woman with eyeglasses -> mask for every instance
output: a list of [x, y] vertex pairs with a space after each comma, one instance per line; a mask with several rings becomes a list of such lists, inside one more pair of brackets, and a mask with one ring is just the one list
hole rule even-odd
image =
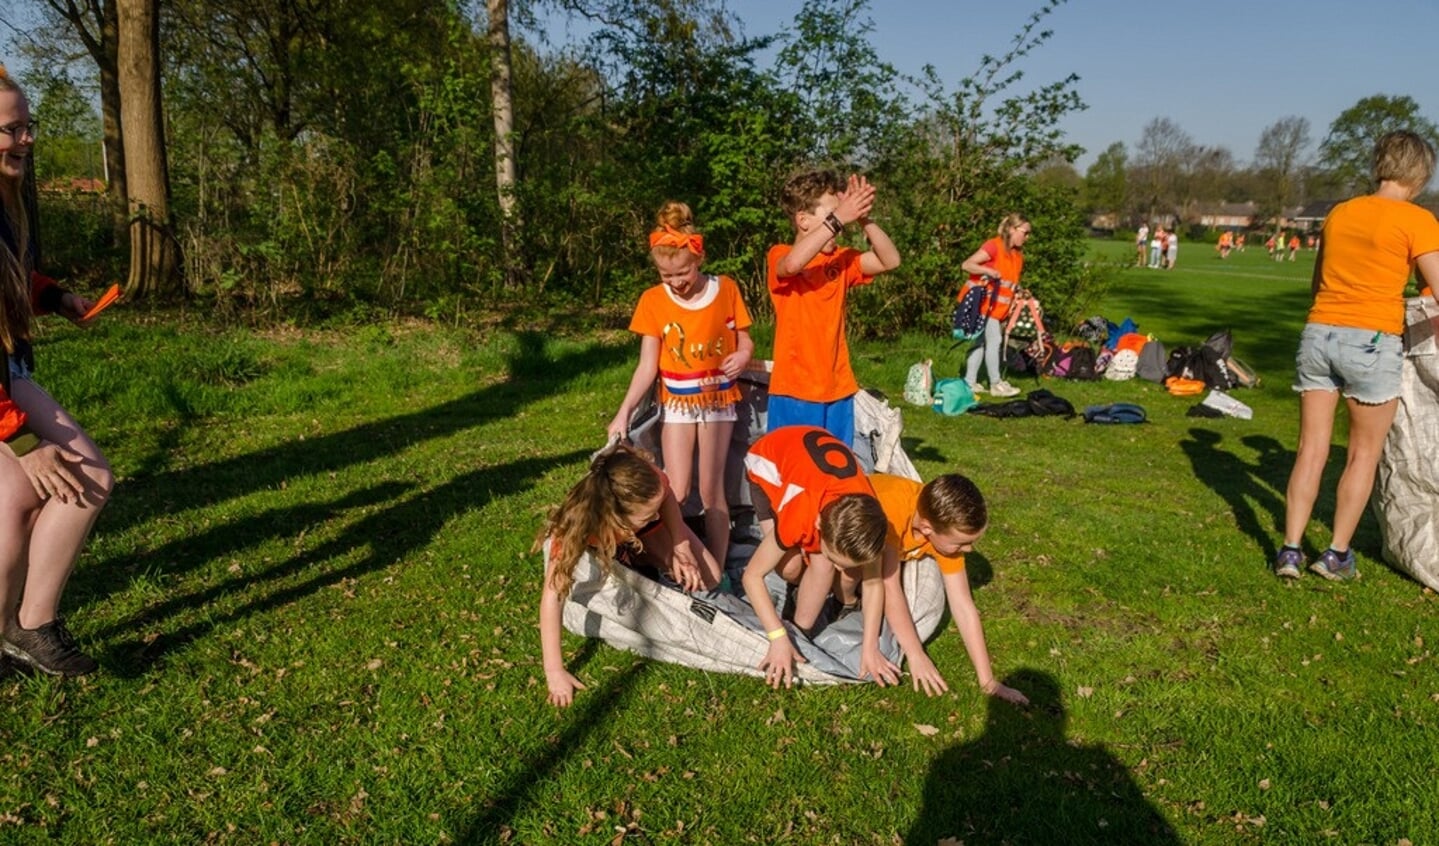
[[21, 194], [35, 139], [35, 126], [22, 90], [0, 65], [0, 339], [7, 359], [0, 368], [0, 551], [0, 648], [5, 656], [51, 675], [80, 676], [96, 669], [96, 662], [79, 650], [58, 613], [61, 596], [77, 558], [114, 482], [110, 468], [94, 442], [61, 406], [31, 380], [34, 366], [31, 344], [34, 316], [54, 312], [79, 323], [92, 304], [85, 298], [64, 290], [34, 269], [36, 242]]

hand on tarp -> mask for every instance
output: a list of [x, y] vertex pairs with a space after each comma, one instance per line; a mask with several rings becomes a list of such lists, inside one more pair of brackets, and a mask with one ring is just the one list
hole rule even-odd
[[546, 680], [549, 693], [548, 700], [551, 704], [557, 707], [568, 707], [573, 701], [574, 693], [576, 689], [584, 690], [586, 686], [564, 668], [556, 670], [545, 670]]
[[760, 670], [765, 672], [766, 683], [777, 690], [782, 682], [785, 688], [791, 688], [794, 679], [796, 664], [807, 661], [793, 646], [788, 636], [784, 636], [772, 641], [764, 659], [757, 665]]
[[880, 686], [900, 684], [900, 672], [898, 666], [891, 662], [881, 654], [877, 646], [864, 647], [861, 651], [859, 671], [859, 678], [863, 679], [867, 676]]
[[909, 666], [914, 689], [920, 691], [931, 697], [940, 695], [948, 690], [947, 684], [928, 655], [921, 654], [917, 656], [910, 657]]
[[704, 578], [688, 538], [683, 538], [674, 542], [673, 551], [673, 561], [670, 574], [685, 592], [692, 592], [701, 589], [704, 585]]

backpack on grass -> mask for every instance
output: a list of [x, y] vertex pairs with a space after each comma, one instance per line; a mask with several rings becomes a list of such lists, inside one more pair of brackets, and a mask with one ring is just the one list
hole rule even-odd
[[914, 405], [925, 406], [931, 406], [934, 400], [933, 391], [932, 360], [926, 359], [911, 366], [907, 374], [903, 395], [906, 402]]
[[1137, 404], [1121, 402], [1111, 404], [1090, 406], [1085, 408], [1083, 416], [1086, 423], [1115, 424], [1132, 424], [1145, 422], [1147, 417], [1145, 410]]
[[935, 384], [933, 408], [936, 412], [949, 416], [961, 415], [976, 405], [976, 399], [966, 379], [962, 378], [950, 378], [940, 380]]
[[962, 291], [959, 302], [952, 313], [952, 336], [959, 341], [969, 340], [979, 336], [983, 331], [986, 319], [994, 298], [997, 294], [998, 282], [992, 285], [978, 282], [967, 282]]

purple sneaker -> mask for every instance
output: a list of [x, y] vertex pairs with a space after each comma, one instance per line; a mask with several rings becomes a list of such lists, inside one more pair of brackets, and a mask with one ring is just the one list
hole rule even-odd
[[1331, 581], [1350, 581], [1359, 577], [1352, 547], [1342, 556], [1331, 549], [1326, 550], [1308, 569], [1313, 572]]
[[1302, 569], [1306, 564], [1302, 551], [1294, 548], [1284, 547], [1278, 553], [1272, 565], [1272, 570], [1277, 577], [1288, 579], [1296, 579], [1300, 577]]

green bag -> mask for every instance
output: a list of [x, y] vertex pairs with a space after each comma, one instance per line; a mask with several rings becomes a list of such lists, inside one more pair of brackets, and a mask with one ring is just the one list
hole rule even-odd
[[933, 407], [936, 412], [949, 416], [956, 416], [962, 414], [977, 403], [975, 396], [967, 381], [962, 378], [951, 378], [938, 381], [935, 386], [935, 401]]

